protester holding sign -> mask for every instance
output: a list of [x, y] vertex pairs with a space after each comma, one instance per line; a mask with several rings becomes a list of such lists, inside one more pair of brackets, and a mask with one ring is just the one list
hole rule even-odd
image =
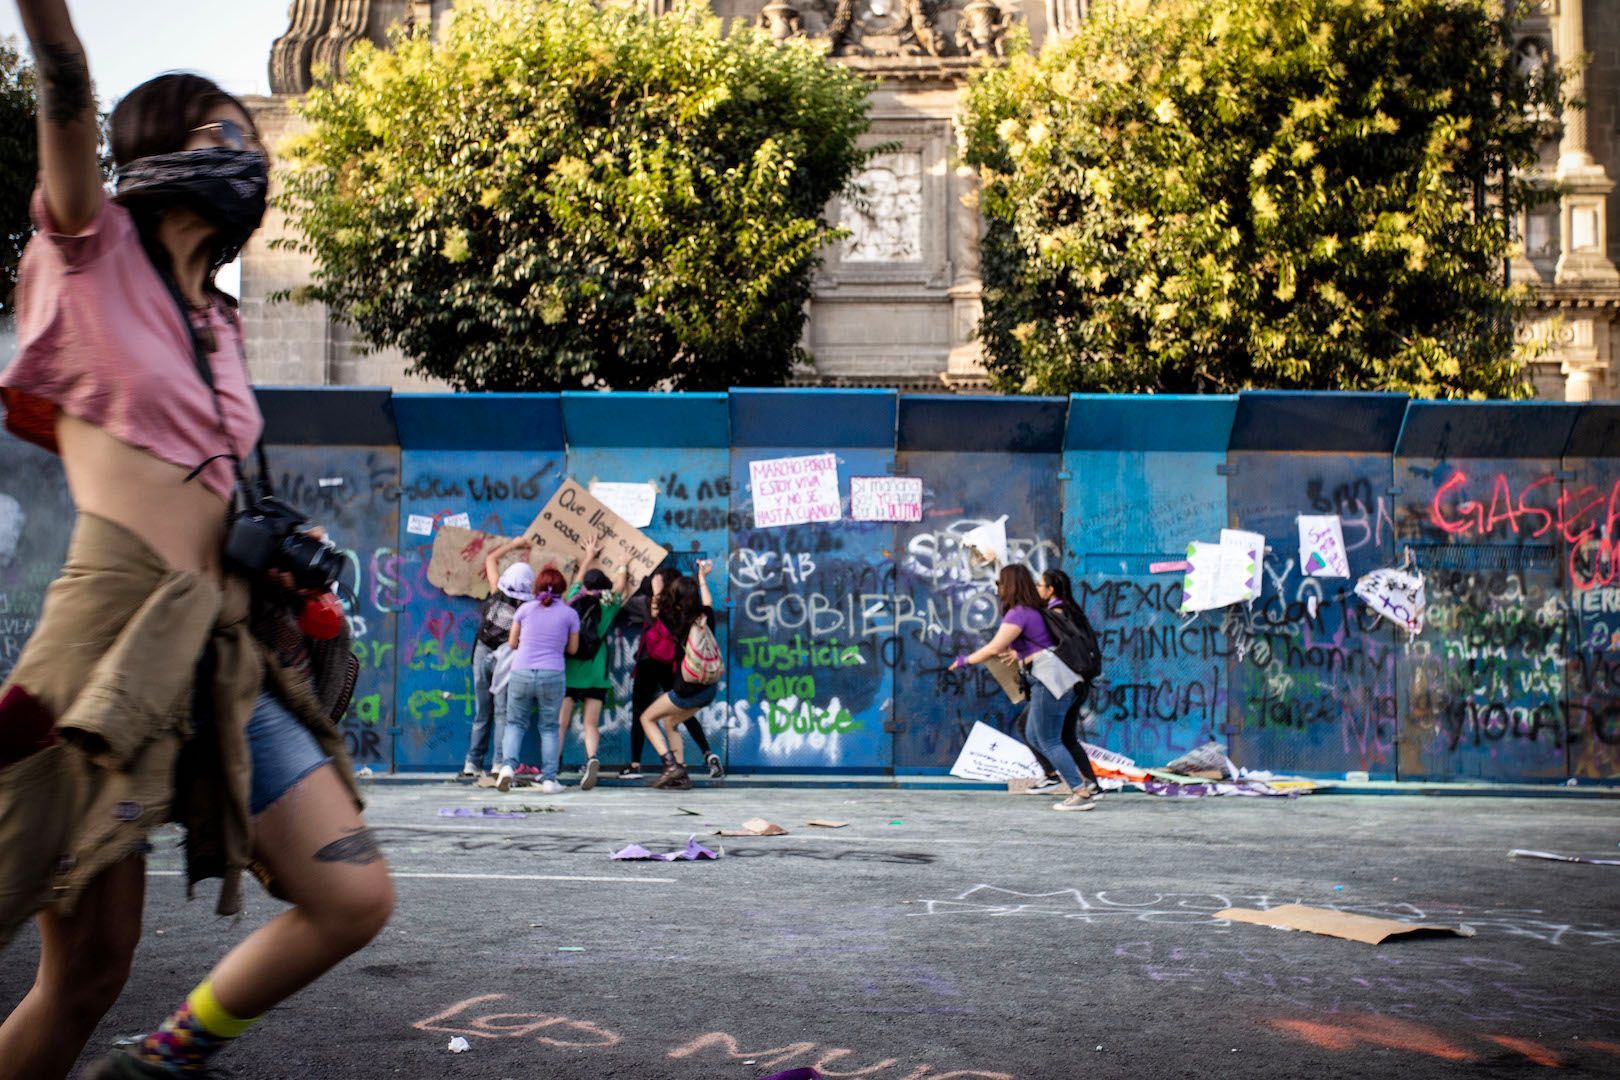
[[1052, 762], [1072, 794], [1053, 808], [1062, 811], [1092, 810], [1096, 804], [1071, 752], [1063, 745], [1061, 734], [1063, 719], [1076, 694], [1079, 678], [1051, 653], [1054, 641], [1042, 615], [1043, 602], [1028, 567], [1016, 564], [1003, 567], [999, 574], [997, 590], [1003, 621], [991, 641], [971, 654], [959, 655], [950, 666], [952, 670], [979, 663], [1010, 650], [1031, 667], [1027, 728], [1033, 745]]
[[497, 788], [504, 793], [512, 787], [522, 742], [530, 726], [539, 723], [542, 750], [542, 793], [555, 794], [562, 790], [556, 779], [560, 764], [559, 715], [565, 688], [566, 657], [578, 649], [580, 624], [577, 613], [561, 598], [567, 583], [555, 567], [547, 566], [535, 579], [535, 598], [517, 608], [508, 640], [515, 654], [508, 689], [507, 716]]
[[493, 553], [486, 562], [492, 592], [481, 604], [479, 629], [472, 659], [475, 716], [468, 752], [461, 775], [466, 779], [481, 775], [486, 748], [492, 752], [492, 768], [499, 768], [506, 711], [504, 688], [500, 693], [494, 690], [495, 670], [503, 648], [507, 648], [514, 616], [520, 605], [533, 599], [534, 571], [525, 563], [516, 563], [496, 575], [497, 558]]
[[565, 661], [565, 689], [559, 721], [559, 746], [565, 741], [576, 702], [583, 703], [584, 740], [587, 758], [580, 785], [582, 790], [589, 790], [596, 785], [599, 771], [600, 716], [611, 685], [607, 669], [609, 653], [606, 636], [624, 604], [624, 591], [627, 574], [622, 566], [613, 578], [591, 566], [599, 553], [599, 543], [593, 539], [587, 543], [566, 598], [580, 620], [578, 648]]
[[655, 787], [688, 789], [691, 785], [684, 763], [678, 727], [716, 699], [724, 667], [712, 630], [714, 619], [712, 596], [707, 579], [713, 565], [708, 559], [698, 563], [697, 580], [683, 576], [672, 582], [667, 590], [669, 620], [677, 629], [676, 640], [675, 681], [671, 690], [654, 701], [640, 717], [642, 728], [665, 764]]
[[[1037, 584], [1037, 591], [1046, 604], [1046, 611], [1090, 626], [1083, 609], [1073, 595], [1071, 580], [1065, 571], [1054, 568], [1044, 572]], [[1100, 795], [1102, 790], [1094, 769], [1079, 737], [1079, 718], [1087, 695], [1078, 687], [1065, 713], [1061, 733], [1062, 744], [1069, 750], [1094, 797]]]

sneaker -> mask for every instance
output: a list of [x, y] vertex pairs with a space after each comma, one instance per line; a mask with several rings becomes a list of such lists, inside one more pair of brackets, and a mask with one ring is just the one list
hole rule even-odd
[[181, 1074], [163, 1065], [146, 1063], [123, 1051], [119, 1050], [109, 1053], [90, 1065], [80, 1076], [86, 1080], [174, 1080], [181, 1076], [202, 1078], [215, 1077], [219, 1074], [211, 1070], [206, 1072]]
[[618, 773], [618, 778], [622, 780], [629, 779], [640, 779], [644, 777], [644, 774], [639, 763], [632, 763]]
[[1020, 793], [1027, 795], [1043, 795], [1060, 793], [1057, 789], [1065, 787], [1060, 778], [1053, 776], [1046, 776], [1037, 781]]
[[464, 763], [462, 770], [458, 775], [458, 779], [475, 779], [481, 774], [482, 770], [476, 765], [470, 761]]
[[515, 771], [515, 776], [520, 777], [538, 777], [541, 771], [535, 766], [524, 764], [520, 764]]
[[1053, 809], [1059, 811], [1090, 811], [1096, 807], [1096, 798], [1084, 792], [1077, 792], [1070, 795], [1061, 802], [1053, 805]]
[[707, 756], [706, 760], [709, 770], [710, 777], [714, 779], [721, 779], [726, 775], [721, 760], [718, 755], [711, 752]]
[[497, 777], [496, 787], [499, 791], [504, 793], [510, 791], [515, 778], [515, 774], [512, 767], [503, 765], [501, 768]]
[[685, 789], [691, 786], [687, 769], [682, 764], [672, 764], [665, 766], [657, 780], [652, 785], [656, 788], [672, 788]]
[[553, 795], [562, 793], [564, 789], [562, 784], [555, 780], [544, 780], [539, 787], [542, 794]]
[[583, 790], [590, 790], [596, 786], [600, 768], [598, 759], [593, 757], [588, 760], [585, 766], [579, 786]]

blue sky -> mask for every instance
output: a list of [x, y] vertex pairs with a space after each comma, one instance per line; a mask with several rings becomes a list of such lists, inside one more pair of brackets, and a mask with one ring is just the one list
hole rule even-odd
[[[269, 92], [267, 70], [270, 45], [287, 27], [288, 0], [69, 0], [69, 8], [88, 55], [103, 109], [108, 109], [126, 92], [153, 75], [174, 69], [193, 70], [211, 77], [226, 89], [236, 94], [264, 94]], [[14, 0], [0, 0], [0, 35], [22, 36], [21, 23]]]

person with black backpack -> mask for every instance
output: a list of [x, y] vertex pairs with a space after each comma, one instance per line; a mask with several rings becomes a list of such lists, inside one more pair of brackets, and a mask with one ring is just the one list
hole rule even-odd
[[957, 656], [950, 667], [954, 671], [1011, 652], [1030, 670], [1027, 730], [1032, 744], [1051, 761], [1072, 793], [1052, 808], [1061, 811], [1087, 811], [1096, 807], [1095, 799], [1082, 777], [1078, 762], [1060, 738], [1063, 720], [1083, 681], [1075, 666], [1086, 666], [1076, 654], [1072, 625], [1067, 620], [1048, 617], [1031, 572], [1024, 565], [1009, 565], [1001, 569], [996, 586], [1003, 622], [989, 643], [972, 653]]
[[472, 661], [475, 716], [468, 750], [460, 777], [472, 780], [482, 775], [486, 750], [492, 753], [492, 770], [499, 767], [505, 718], [505, 694], [494, 690], [496, 668], [501, 650], [506, 647], [514, 614], [520, 605], [533, 598], [534, 571], [526, 561], [513, 563], [503, 571], [498, 570], [500, 557], [520, 545], [528, 545], [525, 539], [503, 545], [487, 557], [485, 568], [491, 591], [480, 607], [480, 619]]
[[580, 629], [577, 650], [566, 659], [566, 692], [562, 700], [559, 720], [560, 746], [565, 745], [568, 728], [578, 701], [583, 707], [583, 736], [587, 758], [579, 785], [582, 791], [596, 787], [599, 773], [600, 716], [612, 685], [608, 672], [609, 649], [606, 642], [608, 632], [625, 602], [626, 569], [622, 567], [611, 580], [605, 572], [591, 566], [600, 552], [598, 541], [588, 543], [565, 598], [579, 617]]
[[1045, 612], [1049, 622], [1055, 617], [1061, 617], [1073, 624], [1074, 634], [1082, 639], [1083, 668], [1076, 671], [1086, 681], [1077, 690], [1064, 718], [1061, 736], [1064, 745], [1075, 759], [1093, 797], [1101, 796], [1102, 789], [1080, 739], [1079, 719], [1091, 686], [1101, 671], [1100, 655], [1094, 631], [1082, 608], [1073, 595], [1071, 579], [1066, 572], [1056, 568], [1045, 571], [1037, 581], [1037, 591], [1046, 604]]

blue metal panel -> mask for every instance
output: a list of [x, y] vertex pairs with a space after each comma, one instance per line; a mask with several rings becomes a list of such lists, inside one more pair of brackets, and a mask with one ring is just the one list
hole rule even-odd
[[[1087, 739], [1150, 766], [1162, 764], [1209, 740], [1223, 740], [1230, 694], [1229, 641], [1208, 617], [1187, 628], [1180, 613], [1183, 573], [1151, 573], [1152, 563], [1183, 560], [1189, 540], [1217, 541], [1227, 515], [1226, 479], [1218, 470], [1225, 460], [1225, 433], [1221, 434], [1219, 450], [1194, 452], [1126, 450], [1081, 450], [1065, 453], [1064, 538], [1076, 594], [1097, 633], [1105, 667], [1088, 698]], [[1159, 412], [1135, 410], [1140, 426], [1160, 430], [1167, 418], [1183, 411], [1169, 404]], [[1071, 430], [1080, 404], [1071, 413]]]
[[1389, 453], [1396, 443], [1408, 399], [1404, 395], [1385, 393], [1336, 393], [1285, 391], [1246, 391], [1240, 394], [1229, 449], [1236, 451], [1269, 451]]
[[1620, 405], [1585, 406], [1570, 445], [1591, 455], [1565, 458], [1565, 569], [1570, 616], [1566, 686], [1567, 698], [1565, 727], [1569, 743], [1571, 774], [1584, 780], [1620, 778]]
[[1064, 448], [1069, 451], [1088, 450], [1119, 451], [1204, 451], [1225, 453], [1229, 443], [1238, 400], [1236, 395], [1074, 395], [1070, 400]]
[[[725, 446], [704, 448], [687, 446], [653, 447], [588, 447], [572, 441], [567, 461], [569, 475], [578, 482], [654, 482], [659, 488], [652, 524], [643, 532], [670, 551], [670, 559], [683, 573], [694, 573], [698, 559], [710, 559], [715, 563], [710, 582], [717, 608], [716, 636], [724, 649], [732, 624], [725, 569], [729, 545], [731, 483]], [[599, 722], [602, 739], [599, 755], [603, 762], [627, 761], [632, 714], [632, 667], [639, 636], [623, 626], [610, 635], [606, 644], [614, 690]], [[735, 685], [735, 674], [728, 672], [719, 699], [698, 715], [716, 752], [725, 757], [726, 685]], [[572, 723], [564, 748], [564, 762], [585, 762], [581, 722]], [[712, 423], [714, 410], [706, 405], [700, 412]], [[570, 439], [574, 439], [575, 425], [570, 418]], [[691, 437], [669, 432], [674, 439]], [[698, 760], [690, 751], [685, 760]]]
[[37, 625], [48, 584], [56, 577], [64, 561], [76, 516], [59, 460], [55, 456], [0, 431], [0, 679], [7, 678]]
[[[427, 579], [434, 538], [407, 531], [412, 514], [433, 519], [435, 531], [445, 517], [466, 512], [472, 528], [498, 536], [513, 536], [526, 529], [561, 484], [564, 463], [561, 451], [469, 450], [405, 450], [393, 551], [381, 556], [379, 606], [397, 613], [397, 768], [404, 771], [457, 769], [466, 757], [475, 710], [471, 665], [479, 619], [479, 600], [449, 596]], [[537, 750], [524, 752], [524, 762], [538, 762]]]
[[848, 521], [850, 477], [890, 474], [895, 460], [891, 449], [836, 449], [844, 519], [833, 523], [753, 529], [753, 501], [749, 485], [750, 461], [830, 451], [822, 442], [808, 446], [749, 447], [732, 453], [732, 485], [735, 533], [727, 572], [734, 596], [729, 684], [731, 701], [730, 759], [737, 768], [883, 770], [892, 765], [893, 739], [888, 727], [893, 699], [893, 663], [900, 642], [896, 639], [893, 588], [893, 525]]
[[727, 394], [721, 393], [594, 393], [572, 392], [562, 394], [562, 415], [569, 447], [727, 448], [729, 434]]
[[[1219, 625], [1232, 650], [1231, 748], [1234, 759], [1248, 767], [1321, 775], [1361, 771], [1388, 778], [1394, 774], [1397, 727], [1397, 633], [1372, 614], [1352, 592], [1357, 578], [1390, 562], [1394, 532], [1389, 500], [1390, 460], [1386, 453], [1229, 453], [1229, 525], [1266, 536], [1267, 546], [1262, 598], [1253, 605], [1200, 614], [1192, 625]], [[1302, 514], [1338, 514], [1351, 569], [1349, 578], [1310, 577], [1301, 572], [1297, 517]], [[1282, 445], [1308, 443], [1309, 432], [1271, 431], [1269, 440]], [[1381, 423], [1379, 437], [1393, 444], [1394, 425]], [[1346, 432], [1329, 430], [1323, 436], [1329, 443], [1344, 441]], [[1315, 406], [1292, 415], [1298, 420], [1318, 415]], [[1375, 398], [1368, 408], [1375, 412], [1385, 404]]]
[[359, 679], [342, 729], [355, 765], [387, 770], [394, 767], [396, 607], [390, 602], [390, 562], [396, 549], [399, 520], [399, 451], [393, 446], [268, 446], [267, 453], [276, 492], [312, 517], [347, 555], [350, 568], [340, 581], [353, 595], [345, 600], [356, 652], [362, 663]]
[[950, 395], [902, 395], [899, 402], [897, 449], [904, 452], [1056, 454], [1063, 449], [1068, 400], [1059, 398], [1017, 397], [1010, 398]]
[[1589, 402], [1580, 407], [1564, 456], [1575, 459], [1600, 458], [1620, 456], [1620, 402]]
[[[1571, 492], [1560, 479], [1557, 456], [1446, 459], [1418, 456], [1396, 458], [1396, 474], [1402, 491], [1401, 540], [1412, 549], [1425, 578], [1427, 606], [1424, 629], [1413, 643], [1406, 664], [1407, 697], [1400, 751], [1402, 779], [1548, 779], [1565, 777], [1568, 769], [1565, 681], [1569, 623], [1564, 571], [1568, 552], [1562, 533]], [[1444, 434], [1444, 444], [1489, 448], [1494, 437], [1453, 431]], [[1537, 408], [1516, 415], [1543, 415], [1551, 425], [1556, 414]], [[1435, 447], [1435, 439], [1413, 444]]]
[[393, 405], [401, 447], [414, 450], [514, 450], [559, 451], [564, 447], [562, 412], [558, 394], [489, 393], [485, 394], [434, 394], [402, 394], [394, 396]]
[[1441, 459], [1470, 458], [1557, 458], [1563, 454], [1581, 407], [1575, 404], [1538, 402], [1410, 401], [1395, 451], [1398, 457]]
[[1000, 621], [993, 570], [970, 562], [960, 537], [978, 525], [1006, 515], [1010, 557], [1038, 573], [1062, 563], [1062, 533], [1057, 454], [1013, 453], [943, 453], [911, 451], [897, 455], [898, 472], [924, 478], [924, 521], [897, 527], [897, 572], [892, 623], [897, 629], [894, 655], [896, 770], [943, 770], [952, 765], [976, 719], [1009, 731], [1019, 712], [982, 667], [954, 673], [947, 670], [954, 655], [979, 648], [993, 635]]
[[858, 448], [893, 448], [898, 395], [888, 390], [733, 389], [730, 393], [732, 445], [740, 448], [802, 446], [819, 446]]
[[261, 387], [253, 388], [265, 422], [265, 444], [397, 446], [398, 439], [392, 411], [392, 393], [388, 388], [310, 387]]

